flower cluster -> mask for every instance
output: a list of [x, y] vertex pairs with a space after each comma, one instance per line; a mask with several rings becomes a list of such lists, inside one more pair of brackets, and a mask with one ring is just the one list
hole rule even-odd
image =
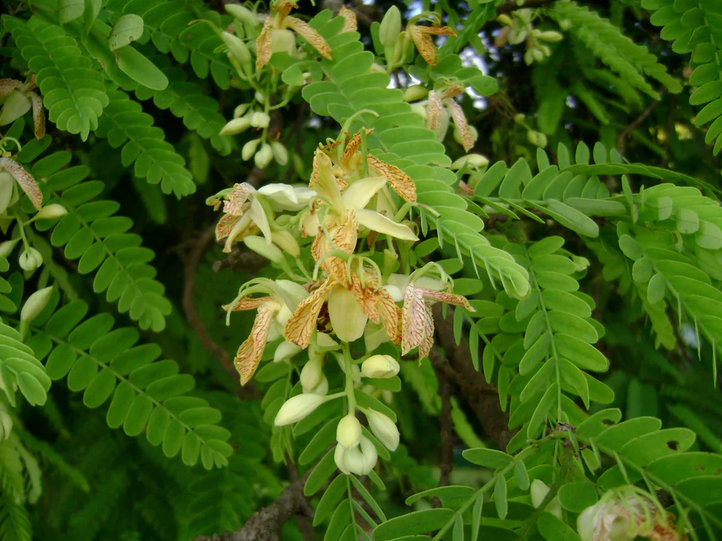
[[551, 50], [541, 42], [560, 42], [564, 37], [557, 31], [543, 31], [533, 28], [532, 21], [534, 17], [534, 9], [519, 9], [510, 16], [505, 14], [500, 15], [497, 19], [504, 26], [495, 38], [495, 46], [500, 47], [506, 43], [513, 45], [519, 44], [526, 41], [527, 50], [524, 56], [525, 64], [530, 65], [534, 62], [540, 62], [551, 55]]
[[[224, 250], [229, 252], [238, 240], [278, 265], [289, 279], [258, 278], [243, 285], [236, 299], [224, 308], [229, 313], [245, 310], [257, 311], [251, 333], [239, 348], [234, 361], [244, 385], [254, 376], [268, 342], [275, 342], [273, 361], [290, 363], [293, 357], [305, 350], [307, 358], [300, 371], [300, 393], [287, 399], [278, 411], [274, 424], [280, 427], [298, 422], [327, 401], [346, 398], [346, 414], [338, 423], [335, 462], [342, 472], [367, 475], [377, 462], [377, 444], [394, 451], [399, 443], [399, 432], [390, 411], [381, 411], [356, 404], [355, 388], [374, 392], [374, 380], [396, 377], [401, 367], [395, 357], [372, 352], [386, 341], [403, 355], [417, 349], [420, 360], [428, 356], [433, 344], [434, 323], [431, 308], [432, 302], [444, 302], [473, 310], [464, 297], [451, 293], [453, 283], [435, 262], [403, 274], [394, 272], [398, 264], [397, 249], [408, 251], [410, 243], [417, 241], [415, 222], [406, 219], [408, 209], [415, 205], [415, 184], [405, 172], [364, 150], [369, 131], [354, 133], [315, 151], [312, 173], [308, 188], [274, 184], [257, 189], [243, 182], [207, 200], [217, 209], [222, 205], [224, 214], [216, 227], [217, 240], [225, 240]], [[324, 372], [333, 358], [344, 375], [345, 385], [341, 392], [329, 394], [329, 380]], [[349, 344], [363, 338], [367, 354], [355, 359]], [[302, 260], [311, 256], [315, 269], [309, 273]], [[387, 247], [382, 253], [375, 251], [377, 243]], [[379, 256], [393, 264], [379, 266]], [[362, 428], [361, 419], [366, 421], [370, 435]]]

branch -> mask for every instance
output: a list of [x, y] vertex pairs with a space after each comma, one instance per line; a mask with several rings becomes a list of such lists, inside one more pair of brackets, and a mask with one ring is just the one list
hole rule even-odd
[[451, 409], [451, 386], [449, 382], [444, 379], [440, 381], [439, 393], [441, 398], [441, 410], [439, 420], [440, 427], [441, 449], [440, 476], [438, 486], [445, 486], [449, 484], [449, 479], [453, 465], [453, 423]]
[[210, 537], [200, 536], [194, 541], [282, 541], [282, 528], [285, 523], [296, 516], [309, 518], [313, 517], [313, 511], [303, 493], [303, 489], [306, 479], [312, 470], [309, 470], [303, 477], [293, 482], [284, 489], [274, 503], [261, 509], [252, 515], [241, 528], [236, 531]]
[[470, 406], [487, 435], [503, 450], [514, 435], [514, 431], [508, 429], [508, 414], [502, 411], [499, 402], [498, 392], [495, 386], [486, 382], [481, 374], [474, 367], [472, 362], [468, 342], [463, 336], [459, 346], [455, 344], [451, 314], [444, 318], [442, 314], [442, 305], [438, 304], [433, 307], [437, 344], [444, 350], [445, 356], [441, 355], [438, 348], [432, 348], [430, 359], [434, 368], [440, 372], [448, 381], [454, 383], [466, 396]]

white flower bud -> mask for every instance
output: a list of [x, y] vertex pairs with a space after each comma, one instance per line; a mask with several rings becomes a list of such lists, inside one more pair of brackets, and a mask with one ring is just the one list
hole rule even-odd
[[280, 263], [284, 258], [283, 252], [274, 244], [269, 244], [263, 237], [253, 235], [243, 238], [244, 244], [251, 250], [268, 259], [276, 263]]
[[288, 162], [288, 152], [285, 146], [278, 142], [272, 142], [271, 147], [273, 152], [273, 156], [276, 162], [280, 165], [285, 166]]
[[340, 445], [348, 449], [354, 448], [359, 445], [362, 435], [361, 425], [354, 413], [350, 413], [342, 418], [337, 425], [337, 440]]
[[53, 292], [53, 287], [50, 286], [34, 292], [27, 300], [23, 306], [20, 317], [20, 321], [29, 323], [36, 318], [41, 311], [46, 307]]
[[64, 215], [68, 212], [66, 208], [59, 204], [51, 204], [44, 207], [37, 213], [36, 218], [41, 219], [51, 219], [58, 218]]
[[226, 4], [224, 7], [227, 13], [228, 13], [240, 21], [245, 22], [253, 26], [255, 26], [258, 22], [258, 18], [255, 13], [250, 10], [239, 4]]
[[13, 240], [8, 240], [0, 243], [0, 257], [7, 258], [11, 253], [13, 249], [20, 239]]
[[399, 38], [401, 27], [401, 15], [399, 10], [396, 6], [392, 6], [385, 14], [380, 25], [379, 34], [379, 40], [384, 47], [390, 48], [395, 46]]
[[539, 34], [539, 39], [549, 42], [558, 42], [562, 40], [564, 36], [560, 33], [555, 31], [544, 31]]
[[228, 136], [239, 134], [248, 129], [251, 125], [250, 120], [246, 117], [239, 118], [235, 118], [227, 123], [222, 129], [219, 133], [219, 135]]
[[251, 114], [250, 118], [250, 122], [251, 126], [258, 128], [265, 128], [269, 126], [270, 120], [270, 116], [266, 113], [258, 111]]
[[367, 438], [362, 436], [358, 445], [354, 448], [345, 450], [343, 454], [343, 461], [345, 466], [348, 471], [357, 475], [367, 475], [373, 469], [376, 464], [378, 456], [374, 444]]
[[292, 343], [284, 341], [277, 347], [274, 353], [274, 362], [284, 362], [288, 360], [301, 351], [302, 351], [302, 348]]
[[374, 355], [363, 361], [361, 371], [364, 377], [371, 378], [390, 378], [395, 376], [400, 371], [400, 365], [394, 358], [389, 355]]
[[347, 449], [340, 445], [337, 445], [334, 452], [334, 460], [337, 466], [342, 473], [347, 475], [351, 472], [346, 468], [345, 461], [345, 454]]
[[294, 55], [296, 48], [296, 37], [294, 33], [287, 29], [283, 29], [271, 28], [270, 32], [271, 38], [271, 53], [287, 52], [290, 55]]
[[451, 168], [455, 170], [461, 169], [465, 165], [469, 168], [475, 168], [480, 169], [488, 166], [489, 160], [485, 156], [478, 154], [469, 154], [458, 159], [452, 163]]
[[32, 271], [36, 269], [42, 265], [43, 260], [42, 256], [38, 250], [34, 248], [30, 247], [27, 251], [25, 251], [20, 255], [19, 260], [19, 264], [22, 269], [26, 271]]
[[246, 44], [239, 38], [233, 34], [223, 31], [221, 36], [229, 51], [243, 67], [245, 65], [250, 65], [251, 61], [251, 54]]
[[256, 149], [260, 143], [262, 139], [255, 139], [250, 141], [249, 141], [243, 146], [242, 151], [242, 159], [245, 161], [249, 160], [256, 152]]
[[234, 110], [233, 117], [235, 118], [239, 118], [245, 115], [246, 111], [250, 108], [250, 103], [245, 103], [238, 105]]
[[324, 396], [328, 393], [329, 385], [327, 378], [322, 374], [321, 382], [310, 392], [317, 395]]
[[366, 416], [368, 420], [371, 430], [381, 443], [391, 451], [395, 451], [399, 445], [400, 435], [398, 429], [393, 421], [387, 416], [370, 408]]
[[420, 100], [424, 98], [428, 95], [428, 89], [421, 85], [413, 85], [406, 89], [403, 95], [403, 100], [407, 102], [412, 102]]
[[315, 355], [304, 365], [301, 371], [300, 380], [302, 386], [305, 392], [309, 392], [319, 385], [323, 376], [323, 355]]
[[274, 426], [283, 426], [295, 423], [301, 420], [311, 413], [325, 401], [325, 396], [314, 394], [302, 394], [293, 397], [286, 401], [281, 407], [274, 421]]
[[267, 167], [273, 158], [273, 153], [271, 147], [267, 144], [263, 144], [260, 150], [255, 154], [254, 161], [256, 167], [262, 169]]

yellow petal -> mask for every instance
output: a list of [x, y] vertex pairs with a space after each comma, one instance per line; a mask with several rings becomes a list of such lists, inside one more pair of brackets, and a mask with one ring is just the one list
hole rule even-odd
[[320, 149], [317, 149], [314, 156], [313, 166], [313, 170], [309, 184], [309, 187], [317, 193], [319, 197], [325, 200], [340, 214], [343, 212], [344, 206], [341, 197], [341, 193], [339, 184], [332, 173], [332, 164], [330, 159], [327, 154]]
[[452, 117], [459, 134], [459, 138], [463, 147], [467, 152], [473, 148], [474, 144], [474, 138], [470, 129], [463, 111], [460, 105], [456, 102], [450, 99], [445, 102], [448, 109]]
[[305, 299], [299, 304], [291, 317], [286, 324], [284, 331], [284, 336], [287, 341], [295, 344], [303, 348], [308, 346], [311, 336], [315, 328], [318, 317], [326, 297], [333, 286], [333, 281], [329, 278], [323, 282], [319, 288], [312, 292], [310, 296]]
[[357, 180], [350, 184], [343, 194], [342, 199], [343, 203], [346, 208], [359, 209], [365, 208], [369, 202], [386, 183], [386, 176], [378, 176], [376, 177], [369, 177]]
[[357, 20], [355, 13], [344, 5], [341, 8], [338, 15], [345, 19], [344, 28], [343, 26], [342, 32], [349, 32], [356, 31], [358, 27]]
[[432, 313], [430, 308], [424, 300], [424, 290], [417, 288], [411, 283], [406, 290], [402, 312], [402, 354], [406, 354], [415, 347], [419, 347], [419, 358], [421, 359], [427, 356], [433, 344], [433, 338], [434, 326]]
[[35, 208], [38, 212], [42, 207], [42, 201], [43, 197], [40, 189], [34, 178], [20, 164], [9, 158], [0, 158], [0, 170], [5, 169], [18, 183], [28, 197]]
[[360, 209], [356, 211], [356, 218], [359, 224], [371, 230], [382, 234], [386, 234], [398, 239], [410, 241], [419, 241], [418, 237], [406, 225], [400, 224], [374, 211], [366, 209]]
[[286, 17], [284, 24], [301, 36], [315, 49], [325, 58], [331, 60], [331, 47], [319, 33], [305, 22], [294, 17]]
[[259, 70], [270, 60], [272, 52], [271, 47], [272, 43], [270, 29], [273, 17], [269, 16], [265, 21], [261, 32], [256, 41], [256, 49], [257, 55], [256, 62], [256, 66]]
[[336, 336], [341, 340], [347, 342], [351, 342], [360, 338], [363, 334], [368, 318], [356, 300], [355, 294], [342, 286], [335, 285], [328, 295], [328, 308], [330, 321]]
[[367, 157], [369, 166], [378, 173], [384, 176], [389, 184], [398, 195], [406, 201], [416, 201], [416, 187], [414, 182], [409, 175], [402, 171], [399, 167], [385, 162], [370, 154]]
[[258, 309], [258, 313], [256, 317], [250, 334], [247, 340], [240, 346], [234, 359], [234, 363], [241, 377], [241, 385], [245, 385], [253, 376], [259, 364], [264, 351], [273, 318], [279, 307], [278, 303], [272, 302], [264, 302]]

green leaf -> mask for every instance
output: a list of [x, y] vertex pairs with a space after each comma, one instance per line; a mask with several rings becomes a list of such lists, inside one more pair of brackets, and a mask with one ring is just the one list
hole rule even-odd
[[314, 513], [313, 525], [316, 526], [323, 522], [331, 514], [345, 494], [347, 488], [348, 478], [344, 475], [338, 475], [331, 483], [323, 494]]
[[335, 418], [330, 421], [320, 430], [315, 433], [313, 437], [299, 457], [298, 462], [302, 465], [309, 464], [324, 452], [336, 439], [336, 431], [339, 419]]
[[490, 449], [481, 448], [479, 449], [469, 449], [462, 452], [463, 457], [470, 462], [477, 465], [495, 469], [502, 468], [510, 464], [513, 459], [511, 456], [501, 451]]
[[555, 341], [559, 355], [566, 358], [581, 368], [587, 370], [599, 372], [605, 372], [608, 368], [609, 362], [601, 352], [587, 343], [573, 336], [561, 333], [555, 334]]
[[592, 219], [566, 204], [554, 199], [545, 200], [546, 208], [538, 204], [538, 206], [558, 222], [562, 225], [584, 236], [595, 238], [599, 236], [599, 226]]
[[599, 500], [595, 485], [587, 481], [566, 483], [560, 487], [558, 494], [561, 505], [566, 509], [575, 513], [580, 513], [585, 509], [595, 504]]
[[[119, 19], [114, 26], [108, 39], [109, 48], [113, 51], [115, 51], [142, 37], [143, 33], [144, 25], [142, 17], [135, 14], [126, 14]], [[146, 84], [145, 86], [153, 88]]]
[[525, 465], [522, 460], [518, 460], [515, 466], [514, 471], [515, 479], [519, 488], [524, 491], [528, 490], [530, 485], [530, 481], [528, 473]]
[[475, 491], [471, 487], [460, 485], [447, 485], [426, 490], [415, 494], [409, 497], [405, 501], [406, 505], [411, 505], [422, 499], [426, 499], [430, 500], [435, 497], [439, 497], [444, 507], [455, 508], [460, 507], [473, 496]]
[[546, 421], [550, 411], [554, 405], [557, 398], [557, 394], [559, 391], [558, 383], [555, 383], [548, 388], [539, 402], [527, 426], [527, 437], [530, 439], [534, 439], [545, 421]]
[[118, 67], [127, 75], [132, 79], [142, 85], [154, 90], [164, 90], [168, 85], [168, 79], [152, 62], [141, 53], [132, 47], [122, 47], [115, 52], [117, 59]]
[[61, 25], [63, 25], [83, 15], [85, 8], [85, 4], [84, 0], [58, 0], [58, 19]]
[[498, 517], [502, 520], [505, 519], [508, 511], [507, 492], [507, 485], [505, 476], [501, 475], [497, 477], [494, 490], [494, 501]]
[[580, 537], [571, 527], [551, 513], [543, 512], [539, 515], [538, 524], [539, 531], [544, 539], [548, 541], [581, 541]]
[[400, 537], [440, 530], [452, 517], [454, 513], [451, 509], [439, 508], [412, 512], [402, 516], [393, 518], [375, 528], [373, 532], [373, 538], [377, 541], [389, 541]]
[[480, 528], [483, 509], [484, 495], [480, 490], [476, 497], [472, 513], [472, 517], [471, 528], [472, 536], [471, 541], [478, 541]]
[[334, 450], [332, 449], [321, 459], [307, 479], [304, 488], [304, 495], [310, 496], [318, 492], [337, 468], [334, 459]]

